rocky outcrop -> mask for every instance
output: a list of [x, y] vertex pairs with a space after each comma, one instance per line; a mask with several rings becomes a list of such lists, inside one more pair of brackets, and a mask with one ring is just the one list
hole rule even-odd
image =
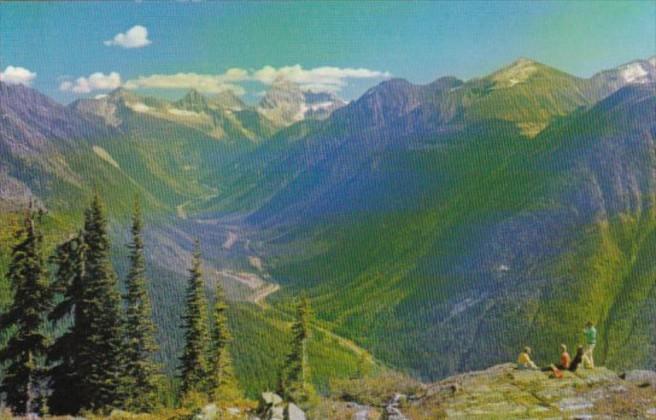
[[656, 391], [656, 372], [647, 370], [631, 370], [633, 371], [626, 372], [620, 375], [621, 378], [636, 385], [640, 387], [653, 387]]
[[284, 401], [280, 396], [272, 392], [262, 393], [257, 411], [257, 416], [251, 418], [251, 420], [306, 420], [306, 414], [302, 409], [293, 403]]
[[384, 411], [383, 418], [387, 420], [408, 420], [406, 416], [401, 412], [400, 407], [407, 399], [405, 395], [397, 393], [393, 397], [390, 401], [385, 407]]
[[550, 373], [530, 370], [517, 370], [514, 364], [503, 364], [481, 371], [458, 375], [426, 387], [424, 394], [415, 401], [409, 401], [404, 411], [408, 418], [500, 418], [509, 419], [532, 418], [652, 418], [656, 412], [656, 372], [646, 371], [634, 371], [619, 375], [607, 368], [583, 369], [573, 373], [566, 370], [562, 379], [556, 379]]

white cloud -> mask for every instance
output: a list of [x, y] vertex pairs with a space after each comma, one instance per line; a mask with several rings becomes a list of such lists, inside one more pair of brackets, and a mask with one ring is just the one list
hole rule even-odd
[[188, 89], [193, 88], [206, 93], [218, 93], [223, 91], [230, 90], [239, 95], [244, 94], [244, 88], [238, 84], [242, 82], [256, 82], [266, 85], [270, 85], [279, 80], [285, 80], [298, 84], [303, 90], [318, 92], [339, 92], [352, 79], [379, 79], [391, 77], [389, 73], [361, 68], [321, 67], [310, 69], [305, 69], [299, 65], [276, 68], [268, 65], [257, 70], [249, 70], [238, 68], [232, 68], [221, 74], [201, 74], [193, 73], [159, 74], [137, 77], [126, 82], [125, 87], [129, 89], [149, 88], [158, 89]]
[[106, 74], [100, 72], [96, 72], [86, 77], [80, 77], [73, 82], [71, 81], [63, 81], [58, 88], [62, 91], [69, 91], [75, 93], [89, 93], [98, 90], [110, 90], [115, 89], [121, 86], [121, 78], [119, 73], [113, 72]]
[[17, 67], [9, 65], [5, 69], [4, 71], [0, 72], [0, 81], [4, 82], [8, 84], [21, 84], [29, 86], [36, 77], [36, 73], [22, 67]]
[[383, 72], [361, 68], [343, 68], [326, 66], [309, 69], [305, 69], [299, 65], [276, 68], [270, 66], [266, 66], [257, 71], [253, 72], [253, 79], [267, 85], [274, 83], [277, 80], [285, 80], [293, 82], [299, 85], [302, 89], [317, 92], [337, 92], [347, 85], [349, 79], [361, 79], [384, 78], [390, 77], [389, 72]]
[[206, 93], [218, 93], [226, 91], [231, 91], [238, 95], [244, 94], [244, 89], [234, 82], [248, 80], [249, 76], [247, 70], [233, 68], [222, 74], [214, 75], [191, 73], [180, 73], [168, 75], [158, 74], [147, 76], [141, 76], [126, 82], [125, 87], [129, 89], [147, 88], [158, 89], [189, 89], [193, 88]]
[[119, 46], [123, 48], [142, 48], [152, 43], [148, 38], [148, 31], [146, 27], [139, 25], [135, 25], [124, 33], [119, 33], [115, 35], [113, 39], [104, 41], [104, 45], [109, 46]]

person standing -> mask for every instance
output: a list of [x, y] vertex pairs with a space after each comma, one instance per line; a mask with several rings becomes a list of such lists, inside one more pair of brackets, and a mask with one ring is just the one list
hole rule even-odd
[[589, 368], [594, 368], [594, 359], [593, 354], [597, 339], [597, 331], [592, 321], [588, 321], [584, 330], [585, 340], [586, 344], [584, 356], [586, 360], [584, 360], [584, 365]]

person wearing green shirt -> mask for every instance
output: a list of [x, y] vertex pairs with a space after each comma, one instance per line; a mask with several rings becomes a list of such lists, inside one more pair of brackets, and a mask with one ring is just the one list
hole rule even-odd
[[584, 330], [584, 334], [586, 343], [584, 358], [584, 365], [589, 368], [594, 368], [594, 359], [593, 354], [597, 339], [597, 331], [592, 321], [588, 321]]

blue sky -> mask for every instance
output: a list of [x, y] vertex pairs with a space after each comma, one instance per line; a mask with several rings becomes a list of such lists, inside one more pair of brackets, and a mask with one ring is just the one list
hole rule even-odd
[[[16, 77], [27, 77], [32, 86], [65, 103], [81, 96], [94, 96], [120, 84], [142, 89], [149, 93], [176, 95], [184, 87], [195, 84], [209, 94], [226, 87], [252, 96], [265, 88], [273, 77], [289, 77], [304, 84], [304, 88], [331, 90], [350, 100], [387, 76], [404, 77], [415, 83], [426, 83], [440, 76], [453, 75], [465, 79], [485, 75], [521, 57], [528, 57], [584, 78], [598, 71], [636, 59], [653, 56], [656, 51], [656, 1], [626, 2], [539, 2], [396, 2], [305, 2], [301, 3], [185, 2], [158, 3], [141, 2], [0, 3], [0, 72], [10, 66]], [[148, 35], [136, 31], [134, 40], [126, 32], [137, 25], [146, 29]], [[26, 75], [18, 72], [19, 67], [30, 72]]]

